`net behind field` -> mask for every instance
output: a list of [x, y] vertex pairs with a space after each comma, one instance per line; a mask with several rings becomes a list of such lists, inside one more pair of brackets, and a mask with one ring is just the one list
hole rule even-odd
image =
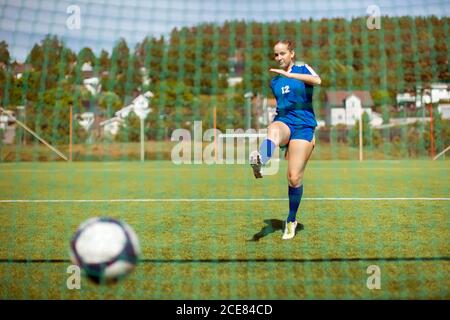
[[[348, 1], [339, 6], [320, 1], [292, 16], [293, 7], [255, 2], [226, 4], [169, 1], [166, 12], [162, 3], [80, 2], [81, 28], [69, 29], [77, 11], [66, 12], [69, 4], [41, 0], [38, 4], [5, 2], [0, 5], [0, 106], [6, 110], [0, 126], [0, 292], [3, 299], [348, 299], [358, 298], [449, 299], [449, 234], [449, 167], [444, 153], [435, 161], [430, 160], [450, 145], [450, 124], [445, 112], [450, 97], [434, 100], [437, 88], [448, 87], [448, 2], [391, 2], [379, 5], [380, 14]], [[219, 134], [256, 133], [268, 127], [275, 103], [269, 84], [274, 66], [273, 43], [287, 37], [295, 42], [297, 64], [308, 63], [321, 76], [322, 84], [314, 88], [314, 111], [321, 124], [315, 131], [316, 145], [304, 179], [305, 191], [298, 214], [300, 226], [294, 240], [281, 241], [288, 206], [286, 174], [287, 164], [281, 151], [278, 173], [256, 181], [248, 165], [249, 139], [245, 139], [243, 154], [237, 139], [220, 139]], [[80, 223], [93, 216], [110, 216], [124, 220], [135, 229], [143, 250], [136, 270], [115, 286], [97, 286], [83, 277], [80, 289], [68, 289], [69, 241]], [[362, 115], [362, 160], [359, 145], [359, 119], [348, 125], [331, 114], [353, 93], [371, 113]], [[146, 100], [150, 111], [143, 123], [143, 150], [141, 154], [141, 121], [134, 110], [122, 118], [116, 113], [134, 102], [136, 98], [150, 91], [154, 96]], [[72, 160], [67, 163], [13, 121], [13, 116]], [[373, 276], [371, 265], [381, 270], [381, 289], [371, 287]], [[104, 126], [107, 121], [118, 122], [117, 132]], [[40, 28], [48, 28], [49, 36], [38, 36]], [[190, 16], [209, 17], [192, 23]]]

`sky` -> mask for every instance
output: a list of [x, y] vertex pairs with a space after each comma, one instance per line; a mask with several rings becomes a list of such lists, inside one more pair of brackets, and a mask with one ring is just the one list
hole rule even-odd
[[110, 52], [115, 43], [122, 37], [126, 39], [130, 48], [134, 48], [134, 44], [141, 41], [147, 36], [167, 36], [174, 27], [192, 26], [204, 22], [222, 23], [227, 20], [243, 20], [263, 22], [284, 20], [317, 19], [328, 17], [342, 17], [350, 19], [354, 17], [369, 16], [368, 9], [370, 5], [378, 6], [381, 16], [400, 16], [404, 15], [419, 16], [435, 15], [439, 17], [450, 15], [450, 0], [363, 0], [359, 1], [341, 0], [270, 0], [100, 0], [0, 0], [0, 40], [8, 43], [11, 57], [22, 63], [34, 44], [41, 41], [48, 34], [54, 34], [63, 39], [66, 45], [76, 52], [86, 46], [92, 48], [97, 53], [104, 49]]

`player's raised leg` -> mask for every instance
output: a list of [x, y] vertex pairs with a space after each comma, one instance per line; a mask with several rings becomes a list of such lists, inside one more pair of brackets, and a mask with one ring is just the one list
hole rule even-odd
[[290, 140], [287, 154], [288, 166], [287, 176], [288, 180], [289, 210], [289, 214], [287, 218], [284, 233], [282, 239], [292, 239], [295, 235], [295, 231], [297, 224], [296, 217], [303, 193], [303, 178], [306, 166], [314, 148], [314, 139], [310, 142], [306, 140]]
[[290, 131], [289, 127], [285, 124], [279, 121], [274, 121], [268, 128], [268, 135], [266, 139], [261, 143], [259, 151], [253, 151], [250, 155], [250, 164], [252, 167], [255, 178], [262, 178], [262, 174], [261, 172], [262, 166], [266, 164], [271, 158], [276, 147], [282, 144], [286, 144], [289, 140], [290, 135]]

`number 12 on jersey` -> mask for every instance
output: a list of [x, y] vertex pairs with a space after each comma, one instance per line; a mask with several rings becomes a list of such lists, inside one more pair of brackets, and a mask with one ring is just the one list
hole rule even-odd
[[289, 90], [289, 86], [287, 85], [282, 87], [281, 88], [282, 94], [285, 94], [290, 92]]

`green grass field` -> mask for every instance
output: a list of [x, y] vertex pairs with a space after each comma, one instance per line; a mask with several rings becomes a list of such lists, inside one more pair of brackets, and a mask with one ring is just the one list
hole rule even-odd
[[[448, 161], [313, 161], [308, 166], [304, 183], [305, 189], [299, 215], [301, 226], [296, 237], [290, 241], [281, 240], [283, 224], [287, 211], [286, 161], [282, 161], [279, 174], [256, 181], [247, 165], [174, 165], [168, 161], [129, 162], [37, 163], [0, 163], [0, 299], [392, 299], [450, 299], [450, 215], [449, 181], [450, 165]], [[80, 290], [69, 290], [67, 286], [69, 259], [69, 242], [78, 225], [92, 216], [110, 216], [122, 219], [134, 228], [140, 240], [142, 253], [137, 267], [125, 280], [113, 285], [97, 286], [83, 277]], [[369, 265], [378, 265], [381, 272], [381, 289], [369, 290], [366, 285]]]

